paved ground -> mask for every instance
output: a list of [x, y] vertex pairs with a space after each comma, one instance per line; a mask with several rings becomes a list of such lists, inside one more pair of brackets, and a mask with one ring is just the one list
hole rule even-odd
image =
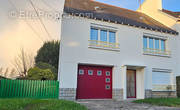
[[121, 101], [105, 100], [101, 101], [103, 100], [80, 100], [76, 102], [86, 106], [88, 109], [89, 110], [180, 110], [180, 108], [162, 107], [149, 105], [147, 104], [140, 104], [132, 103], [132, 101]]

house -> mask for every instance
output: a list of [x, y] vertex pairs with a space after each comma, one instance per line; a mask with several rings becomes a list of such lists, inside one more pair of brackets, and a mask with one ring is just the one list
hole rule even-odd
[[149, 16], [165, 25], [174, 29], [178, 31], [180, 31], [180, 12], [174, 12], [164, 9], [163, 10], [162, 4], [162, 0], [145, 0], [145, 1], [142, 5], [138, 10], [138, 11], [148, 15]]
[[[80, 99], [108, 99], [123, 100], [129, 98], [133, 98], [142, 99], [152, 97], [176, 97], [176, 84], [175, 77], [180, 74], [180, 70], [179, 66], [180, 62], [179, 56], [180, 28], [178, 31], [175, 20], [173, 24], [173, 21], [177, 18], [173, 18], [174, 12], [172, 15], [166, 11], [159, 8], [161, 4], [161, 0], [146, 0], [139, 11], [134, 11], [94, 1], [95, 0], [66, 0], [65, 2], [63, 18], [62, 19], [60, 51], [59, 73], [60, 89], [60, 99], [67, 99], [71, 100]], [[163, 18], [158, 17], [162, 14], [168, 16]], [[152, 2], [158, 7], [150, 7]], [[158, 9], [152, 13], [150, 9]]]

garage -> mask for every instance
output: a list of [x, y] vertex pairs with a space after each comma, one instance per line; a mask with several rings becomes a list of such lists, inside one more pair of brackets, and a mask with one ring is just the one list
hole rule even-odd
[[79, 99], [112, 99], [112, 67], [96, 66], [79, 65], [78, 68], [78, 74], [77, 89], [77, 93], [76, 98]]

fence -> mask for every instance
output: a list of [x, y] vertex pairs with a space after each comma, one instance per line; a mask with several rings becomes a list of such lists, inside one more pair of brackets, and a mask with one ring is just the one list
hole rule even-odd
[[57, 81], [40, 81], [24, 80], [12, 80], [2, 79], [4, 80], [0, 80], [0, 98], [44, 98], [42, 99], [51, 98], [58, 98], [59, 94], [59, 82]]
[[180, 77], [179, 75], [176, 79], [176, 84], [177, 90], [176, 88], [177, 92], [177, 97], [180, 97]]

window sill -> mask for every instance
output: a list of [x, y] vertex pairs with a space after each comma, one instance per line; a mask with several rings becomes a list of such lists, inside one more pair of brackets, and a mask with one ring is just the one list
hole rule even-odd
[[[152, 91], [153, 91], [156, 92], [154, 91], [160, 92], [164, 92], [162, 91], [167, 92], [176, 91], [176, 85], [153, 85], [153, 87]], [[172, 88], [168, 89], [167, 88], [168, 86]]]
[[158, 56], [163, 57], [171, 57], [171, 52], [169, 51], [164, 51], [153, 49], [143, 49], [143, 54], [146, 55]]
[[120, 48], [115, 48], [109, 47], [97, 46], [89, 45], [88, 48], [97, 49], [105, 50], [114, 51], [120, 51]]
[[152, 92], [176, 92], [176, 90], [152, 90]]
[[89, 40], [89, 47], [88, 45], [89, 48], [100, 49], [105, 50], [116, 51], [120, 51], [119, 44], [117, 43], [112, 43], [100, 41], [93, 40]]

